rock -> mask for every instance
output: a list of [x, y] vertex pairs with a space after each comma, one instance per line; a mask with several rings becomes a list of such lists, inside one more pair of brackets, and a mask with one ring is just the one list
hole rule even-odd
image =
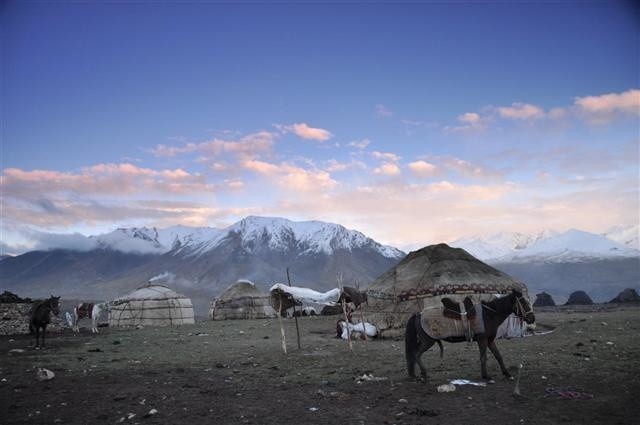
[[55, 376], [54, 372], [44, 368], [38, 368], [36, 375], [36, 376], [39, 381], [47, 381], [53, 379]]
[[152, 409], [142, 417], [147, 418], [157, 414], [158, 412], [158, 410], [154, 408], [152, 408]]
[[455, 385], [451, 384], [442, 384], [444, 385], [440, 385], [437, 387], [437, 391], [442, 393], [443, 392], [452, 392], [456, 390], [456, 389]]

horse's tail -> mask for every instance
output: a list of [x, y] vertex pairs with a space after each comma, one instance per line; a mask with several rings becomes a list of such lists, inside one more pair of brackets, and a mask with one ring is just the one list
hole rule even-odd
[[441, 341], [442, 340], [437, 339], [436, 342], [438, 343], [440, 350], [440, 357], [443, 358], [443, 349], [444, 351], [443, 345]]
[[405, 353], [407, 365], [407, 368], [409, 376], [415, 376], [415, 366], [416, 360], [415, 356], [418, 345], [418, 337], [417, 332], [416, 321], [419, 320], [420, 313], [414, 313], [409, 319], [406, 324], [405, 337]]

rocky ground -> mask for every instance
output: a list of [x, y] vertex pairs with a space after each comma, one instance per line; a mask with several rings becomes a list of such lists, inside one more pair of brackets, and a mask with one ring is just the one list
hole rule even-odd
[[[434, 349], [423, 356], [431, 374], [427, 383], [407, 379], [402, 338], [354, 342], [352, 353], [346, 341], [334, 339], [335, 317], [300, 318], [301, 350], [296, 348], [294, 320], [285, 320], [288, 354], [282, 352], [278, 320], [206, 322], [175, 328], [150, 328], [123, 330], [102, 328], [99, 335], [91, 335], [86, 328], [77, 336], [67, 332], [49, 336], [46, 350], [34, 350], [28, 336], [0, 337], [0, 423], [5, 424], [29, 423], [60, 424], [246, 424], [302, 423], [307, 424], [444, 424], [486, 423], [501, 424], [630, 424], [639, 422], [640, 366], [639, 307], [610, 308], [596, 305], [588, 308], [550, 308], [537, 311], [538, 322], [556, 329], [550, 334], [497, 342], [508, 366], [522, 365], [519, 396], [514, 394], [515, 382], [501, 378], [495, 359], [490, 356], [488, 366], [497, 381], [485, 387], [457, 386], [454, 392], [438, 392], [438, 386], [460, 378], [478, 381], [480, 373], [477, 346], [465, 343], [447, 344], [443, 361]], [[52, 380], [38, 381], [37, 368], [50, 369], [56, 375]]]

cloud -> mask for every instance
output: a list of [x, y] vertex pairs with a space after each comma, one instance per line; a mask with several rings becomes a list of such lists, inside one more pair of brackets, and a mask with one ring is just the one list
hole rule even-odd
[[521, 103], [517, 102], [508, 107], [499, 107], [498, 110], [499, 115], [503, 118], [518, 120], [525, 120], [538, 119], [544, 117], [545, 114], [542, 108], [531, 104]]
[[353, 141], [348, 144], [348, 146], [355, 147], [359, 149], [360, 150], [364, 150], [371, 142], [371, 141], [367, 139], [363, 139], [359, 141]]
[[173, 157], [183, 154], [197, 153], [204, 154], [208, 156], [218, 156], [224, 154], [230, 154], [248, 156], [253, 157], [259, 154], [267, 152], [271, 150], [278, 135], [267, 131], [262, 131], [246, 135], [238, 140], [226, 140], [217, 138], [213, 140], [199, 143], [187, 143], [177, 146], [169, 146], [161, 144], [152, 149], [152, 153], [158, 157]]
[[380, 174], [389, 176], [393, 176], [401, 174], [401, 172], [400, 168], [397, 164], [393, 163], [384, 163], [378, 167], [374, 168], [373, 172], [376, 174]]
[[442, 130], [446, 133], [471, 133], [486, 130], [490, 124], [504, 120], [523, 122], [537, 122], [558, 121], [570, 118], [586, 121], [590, 124], [606, 124], [617, 118], [628, 116], [636, 117], [640, 116], [640, 89], [631, 89], [624, 92], [592, 96], [576, 97], [572, 105], [551, 107], [547, 112], [542, 107], [529, 103], [515, 102], [508, 106], [486, 106], [479, 112], [468, 112], [458, 116], [457, 120], [462, 124], [455, 126], [445, 126]]
[[387, 118], [391, 118], [393, 116], [393, 112], [384, 105], [382, 104], [376, 104], [375, 107], [375, 117], [383, 119]]
[[446, 126], [443, 128], [443, 132], [448, 133], [469, 133], [483, 131], [485, 130], [488, 124], [491, 119], [489, 116], [482, 116], [475, 112], [468, 112], [458, 116], [457, 120], [462, 124], [457, 126]]
[[120, 164], [105, 163], [82, 168], [79, 173], [38, 170], [27, 171], [16, 168], [6, 168], [0, 178], [0, 186], [5, 194], [19, 198], [27, 198], [32, 199], [59, 193], [71, 193], [91, 196], [136, 194], [153, 192], [158, 193], [188, 194], [193, 193], [212, 192], [216, 190], [216, 185], [208, 183], [203, 175], [190, 173], [180, 168], [174, 169], [153, 170], [126, 163]]
[[612, 93], [601, 95], [580, 97], [576, 97], [574, 104], [577, 108], [580, 114], [586, 118], [588, 122], [595, 124], [604, 124], [609, 122], [618, 116], [640, 116], [640, 90], [636, 89], [632, 89], [621, 93]]
[[397, 155], [393, 153], [382, 152], [376, 151], [371, 152], [371, 156], [377, 159], [387, 161], [394, 162], [398, 162], [401, 158]]
[[435, 165], [430, 163], [423, 160], [418, 160], [408, 164], [408, 168], [412, 171], [412, 173], [419, 177], [430, 177], [438, 173], [438, 169]]
[[283, 188], [300, 192], [316, 192], [333, 188], [338, 184], [332, 178], [329, 172], [323, 170], [311, 169], [305, 169], [289, 163], [274, 164], [258, 160], [246, 160], [241, 165], [243, 169], [257, 173], [270, 178]]
[[327, 130], [321, 128], [317, 128], [311, 127], [305, 123], [294, 123], [296, 124], [281, 126], [276, 126], [286, 132], [291, 132], [302, 138], [322, 142], [326, 141], [332, 138], [333, 134]]

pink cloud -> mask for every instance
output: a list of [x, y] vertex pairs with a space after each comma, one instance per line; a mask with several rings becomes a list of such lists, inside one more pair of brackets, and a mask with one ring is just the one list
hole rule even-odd
[[317, 128], [311, 127], [305, 123], [293, 123], [295, 124], [284, 126], [280, 126], [284, 131], [291, 132], [302, 138], [322, 142], [326, 141], [333, 137], [333, 134], [327, 130], [321, 128]]
[[159, 145], [151, 151], [155, 156], [162, 157], [173, 157], [182, 154], [187, 154], [196, 152], [213, 156], [225, 154], [233, 154], [238, 155], [253, 156], [270, 151], [277, 137], [277, 134], [265, 131], [260, 131], [243, 137], [238, 140], [231, 140], [215, 139], [210, 141], [199, 143], [187, 143], [180, 146], [173, 146]]
[[390, 176], [395, 176], [401, 174], [401, 171], [398, 165], [394, 163], [384, 163], [378, 167], [374, 168], [373, 172], [376, 174], [380, 174]]
[[422, 177], [429, 177], [434, 175], [438, 173], [438, 169], [435, 165], [430, 163], [423, 160], [418, 160], [408, 164], [408, 168], [417, 176]]
[[609, 122], [618, 115], [629, 115], [636, 116], [640, 115], [640, 90], [636, 89], [632, 89], [621, 93], [612, 93], [594, 96], [577, 97], [574, 102], [580, 113], [584, 115], [589, 122], [597, 124], [603, 124]]
[[540, 107], [530, 104], [516, 102], [508, 107], [499, 107], [498, 110], [499, 115], [503, 118], [519, 120], [525, 120], [538, 119], [544, 117], [544, 111]]

